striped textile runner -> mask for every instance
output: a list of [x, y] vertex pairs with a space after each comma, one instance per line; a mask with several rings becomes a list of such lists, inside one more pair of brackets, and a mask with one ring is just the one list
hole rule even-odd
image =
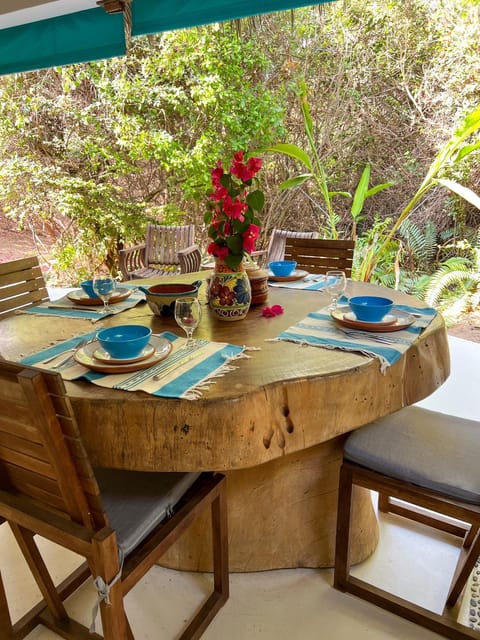
[[[118, 374], [106, 374], [89, 370], [75, 361], [60, 369], [64, 380], [85, 379], [100, 387], [133, 391], [143, 391], [156, 396], [194, 400], [201, 397], [203, 391], [215, 382], [216, 378], [221, 377], [236, 368], [232, 361], [249, 357], [245, 352], [246, 348], [230, 344], [196, 340], [194, 348], [186, 348], [186, 338], [182, 338], [171, 332], [164, 332], [158, 335], [171, 341], [173, 346], [168, 357], [147, 369], [134, 372]], [[48, 370], [55, 365], [55, 361], [48, 364], [40, 364], [52, 356], [65, 352], [85, 340], [95, 336], [95, 331], [56, 345], [21, 360], [24, 364], [39, 366]], [[154, 380], [153, 376], [159, 376], [159, 380]]]
[[51, 302], [46, 302], [39, 305], [22, 310], [21, 313], [27, 313], [35, 315], [46, 315], [85, 319], [89, 319], [94, 323], [109, 316], [118, 314], [134, 307], [141, 302], [146, 302], [145, 294], [140, 291], [133, 291], [131, 295], [124, 300], [114, 303], [110, 305], [111, 311], [106, 314], [101, 311], [104, 306], [92, 306], [89, 308], [78, 308], [82, 306], [74, 303], [66, 296]]
[[[393, 309], [404, 311], [415, 315], [415, 323], [400, 331], [377, 334], [362, 331], [356, 332], [354, 337], [346, 334], [347, 329], [336, 323], [331, 317], [327, 307], [323, 308], [318, 311], [309, 313], [307, 317], [276, 336], [273, 340], [282, 340], [331, 349], [336, 349], [358, 352], [367, 356], [374, 357], [380, 361], [381, 370], [382, 374], [403, 355], [423, 330], [432, 321], [436, 314], [436, 310], [425, 307], [413, 307], [405, 305], [394, 305]], [[380, 341], [389, 340], [389, 344]]]

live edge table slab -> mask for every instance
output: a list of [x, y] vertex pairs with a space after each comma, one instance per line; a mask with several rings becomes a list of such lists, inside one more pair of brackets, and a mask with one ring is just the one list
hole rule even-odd
[[[228, 481], [230, 557], [231, 571], [253, 571], [293, 567], [325, 567], [333, 564], [338, 472], [345, 434], [369, 422], [425, 398], [443, 383], [450, 373], [447, 335], [442, 317], [438, 315], [398, 362], [381, 375], [378, 361], [353, 353], [267, 340], [329, 302], [325, 293], [270, 288], [268, 304], [281, 304], [286, 312], [274, 318], [262, 318], [260, 308], [253, 307], [244, 321], [219, 322], [205, 308], [197, 337], [261, 348], [237, 362], [237, 369], [216, 380], [200, 399], [192, 401], [157, 398], [144, 393], [102, 389], [82, 380], [66, 384], [87, 450], [95, 465], [134, 470], [163, 471], [218, 470], [225, 473]], [[0, 355], [16, 360], [54, 342], [93, 329], [89, 321], [19, 314], [0, 322]], [[378, 541], [377, 523], [368, 493], [360, 488], [355, 496], [353, 562], [359, 562], [372, 553]], [[199, 524], [181, 539], [169, 556], [168, 565], [190, 570], [209, 570], [210, 562], [205, 522]], [[155, 317], [145, 304], [94, 325], [98, 327], [137, 322], [151, 327], [155, 333], [168, 329], [182, 335], [174, 320]], [[387, 294], [397, 302], [417, 306], [422, 303], [406, 294], [362, 283], [349, 283], [346, 295]], [[191, 282], [207, 273], [175, 276], [175, 281]], [[201, 287], [201, 298], [205, 299], [205, 286]]]

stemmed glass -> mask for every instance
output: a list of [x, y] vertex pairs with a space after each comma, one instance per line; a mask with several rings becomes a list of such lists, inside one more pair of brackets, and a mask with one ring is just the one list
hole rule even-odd
[[345, 290], [347, 285], [345, 272], [340, 270], [331, 270], [326, 272], [326, 289], [331, 299], [331, 303], [328, 308], [332, 311], [336, 309], [338, 300]]
[[102, 301], [104, 305], [102, 313], [106, 314], [111, 312], [111, 309], [108, 303], [114, 292], [116, 288], [116, 280], [108, 274], [97, 274], [93, 279], [93, 290]]
[[201, 315], [201, 308], [198, 299], [193, 297], [185, 297], [183, 298], [177, 298], [175, 305], [175, 319], [178, 325], [183, 328], [187, 336], [186, 347], [191, 347], [196, 343], [193, 339], [193, 333], [200, 321]]

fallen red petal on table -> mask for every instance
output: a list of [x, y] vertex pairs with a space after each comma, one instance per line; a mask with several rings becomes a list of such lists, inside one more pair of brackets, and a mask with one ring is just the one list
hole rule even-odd
[[282, 306], [278, 305], [274, 305], [271, 307], [264, 307], [262, 310], [262, 316], [265, 317], [274, 317], [274, 316], [282, 314], [284, 310]]

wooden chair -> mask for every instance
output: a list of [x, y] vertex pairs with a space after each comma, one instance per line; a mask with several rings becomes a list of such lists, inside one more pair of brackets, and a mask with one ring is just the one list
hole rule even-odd
[[[463, 639], [480, 637], [478, 633], [458, 623], [447, 611], [455, 604], [480, 554], [480, 464], [480, 423], [415, 407], [409, 407], [353, 432], [346, 441], [340, 475], [334, 585], [338, 589], [351, 593], [448, 638]], [[383, 509], [461, 537], [463, 542], [444, 608], [440, 615], [350, 575], [349, 551], [351, 498], [354, 485], [380, 492], [383, 497]], [[447, 521], [443, 516], [456, 519]]]
[[336, 269], [343, 270], [347, 277], [351, 277], [352, 267], [354, 254], [355, 242], [351, 240], [306, 239], [303, 238], [286, 238], [284, 259], [295, 260], [297, 263], [297, 268], [306, 270], [311, 273], [325, 274], [327, 271]]
[[194, 225], [170, 226], [148, 224], [146, 230], [146, 236], [144, 244], [120, 250], [119, 255], [119, 264], [124, 280], [153, 277], [159, 275], [175, 274], [180, 272], [180, 264], [178, 252], [194, 244], [194, 235], [195, 229]]
[[200, 250], [198, 246], [194, 244], [191, 246], [178, 252], [178, 257], [180, 265], [180, 273], [189, 273], [196, 272], [200, 271], [201, 265], [201, 258], [202, 258]]
[[[29, 634], [37, 625], [42, 624], [66, 639], [97, 640], [103, 637], [68, 617], [62, 601], [89, 577], [93, 577], [98, 592], [104, 639], [109, 640], [133, 640], [134, 636], [124, 610], [124, 597], [201, 513], [210, 506], [212, 526], [214, 590], [181, 635], [182, 640], [198, 639], [228, 597], [229, 589], [225, 481], [221, 474], [200, 473], [146, 473], [102, 469], [92, 470], [60, 375], [0, 360], [0, 522], [7, 520], [44, 599], [13, 625], [10, 617], [3, 583], [0, 576], [0, 634], [2, 638], [19, 640]], [[60, 584], [55, 586], [35, 542], [37, 534], [75, 552], [87, 560]]]
[[0, 263], [0, 319], [19, 310], [33, 306], [49, 299], [48, 294], [42, 272], [39, 265], [38, 258], [34, 256], [4, 263]]
[[270, 238], [268, 246], [266, 250], [261, 250], [255, 251], [252, 255], [258, 262], [264, 266], [268, 266], [269, 261], [284, 260], [285, 246], [287, 238], [318, 238], [318, 232], [298, 232], [290, 230], [277, 229], [273, 229]]

